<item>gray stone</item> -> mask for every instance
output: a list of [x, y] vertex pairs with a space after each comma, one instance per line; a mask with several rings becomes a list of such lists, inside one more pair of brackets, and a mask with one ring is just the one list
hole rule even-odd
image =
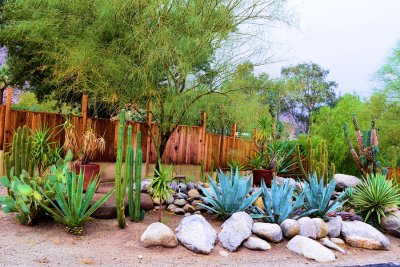
[[336, 182], [336, 189], [341, 190], [342, 190], [348, 187], [354, 187], [362, 182], [361, 181], [361, 180], [355, 176], [343, 174], [336, 174], [334, 175], [334, 179]]
[[311, 218], [307, 217], [303, 217], [298, 220], [299, 226], [299, 234], [300, 236], [309, 237], [313, 239], [316, 239], [317, 234], [317, 230], [313, 220]]
[[385, 250], [389, 250], [389, 242], [388, 238], [379, 231], [370, 225], [360, 221], [343, 221], [342, 226], [341, 233], [347, 243], [355, 247], [379, 250], [377, 249]]
[[177, 233], [177, 238], [181, 244], [191, 251], [198, 253], [209, 254], [212, 250], [216, 241], [217, 233], [211, 225], [207, 221], [203, 216], [199, 215], [192, 215], [187, 217], [184, 217], [180, 224], [176, 229]]
[[324, 237], [328, 235], [328, 227], [327, 223], [326, 223], [320, 218], [314, 218], [312, 219], [316, 228], [316, 238], [319, 239]]
[[179, 207], [182, 207], [188, 202], [184, 199], [175, 199], [174, 204]]
[[398, 210], [394, 212], [386, 215], [386, 217], [382, 218], [381, 221], [381, 225], [382, 227], [385, 231], [387, 233], [397, 237], [400, 237], [400, 211]]
[[168, 211], [175, 212], [175, 211], [177, 207], [176, 205], [172, 204], [170, 204], [167, 208]]
[[299, 234], [299, 224], [296, 220], [290, 219], [285, 219], [280, 225], [284, 237], [290, 239], [295, 236]]
[[195, 209], [192, 205], [186, 204], [183, 208], [183, 209], [186, 213], [190, 213], [195, 211]]
[[191, 205], [196, 207], [197, 205], [203, 203], [201, 200], [193, 200], [191, 203]]
[[297, 235], [288, 242], [286, 246], [288, 249], [309, 259], [312, 259], [318, 262], [325, 263], [332, 262], [336, 260], [336, 258], [333, 252], [316, 241], [309, 238], [303, 236]]
[[162, 223], [158, 222], [156, 222], [148, 226], [148, 227], [142, 235], [141, 238], [141, 242], [144, 247], [157, 246], [169, 247], [170, 248], [175, 247], [179, 244], [178, 243], [177, 239], [173, 232], [169, 227]]
[[185, 199], [185, 201], [188, 197], [185, 193], [174, 193], [173, 196], [175, 199]]
[[174, 202], [174, 197], [171, 195], [169, 195], [168, 198], [167, 205], [173, 204]]
[[254, 223], [252, 228], [252, 232], [258, 236], [269, 241], [277, 243], [282, 241], [283, 237], [281, 228], [278, 224], [266, 223], [256, 222], [258, 223]]
[[196, 187], [195, 183], [191, 182], [188, 182], [187, 185], [187, 189], [189, 190], [197, 188]]
[[173, 190], [178, 191], [178, 185], [176, 181], [174, 181], [170, 183], [170, 186]]
[[222, 224], [222, 229], [218, 236], [221, 246], [230, 251], [236, 251], [243, 242], [243, 241], [247, 239], [251, 236], [252, 232], [253, 220], [247, 213], [243, 212], [236, 212], [227, 220]]
[[329, 237], [333, 237], [334, 238], [340, 236], [342, 222], [342, 218], [339, 216], [335, 216], [337, 217], [333, 217], [329, 218], [328, 225], [328, 233]]
[[179, 192], [185, 192], [187, 191], [187, 187], [186, 184], [182, 183], [179, 183], [177, 186], [178, 189], [176, 190]]
[[326, 237], [325, 237], [320, 240], [322, 244], [326, 247], [333, 249], [342, 253], [343, 254], [347, 253], [345, 251], [345, 250], [340, 247], [336, 244], [334, 243]]
[[188, 191], [188, 197], [192, 199], [200, 198], [200, 192], [199, 194], [198, 190], [194, 189], [192, 189]]
[[141, 192], [146, 193], [148, 192], [149, 187], [151, 183], [151, 181], [147, 180], [142, 180], [141, 183]]
[[257, 250], [266, 251], [271, 249], [271, 245], [266, 241], [262, 239], [257, 237], [252, 236], [247, 239], [247, 240], [243, 242], [243, 246], [251, 250]]
[[177, 207], [174, 211], [175, 214], [180, 215], [184, 215], [185, 213], [185, 211], [181, 208]]
[[289, 183], [290, 186], [295, 187], [296, 185], [296, 181], [292, 178], [285, 178], [277, 176], [276, 175], [274, 179], [280, 184], [287, 183]]

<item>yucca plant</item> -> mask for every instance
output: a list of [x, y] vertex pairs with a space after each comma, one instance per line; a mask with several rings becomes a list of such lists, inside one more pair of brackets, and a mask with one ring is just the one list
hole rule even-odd
[[199, 186], [206, 197], [202, 198], [212, 206], [210, 206], [203, 204], [198, 204], [207, 209], [218, 214], [221, 218], [225, 219], [232, 215], [233, 213], [245, 210], [251, 206], [260, 195], [261, 191], [255, 193], [249, 197], [247, 197], [250, 191], [252, 183], [252, 179], [243, 176], [240, 178], [238, 169], [234, 170], [236, 171], [225, 174], [220, 169], [217, 174], [220, 184], [220, 188], [217, 184], [210, 176], [209, 179], [211, 192], [201, 186]]
[[163, 169], [163, 168], [160, 162], [159, 165], [159, 170], [155, 169], [155, 172], [156, 176], [152, 181], [149, 187], [150, 187], [153, 193], [153, 199], [158, 197], [159, 201], [159, 220], [161, 223], [162, 219], [162, 201], [168, 201], [169, 196], [173, 191], [168, 184], [172, 181], [171, 175], [173, 170], [173, 165], [170, 165], [167, 169]]
[[400, 203], [400, 196], [399, 191], [395, 184], [391, 180], [387, 180], [385, 175], [379, 174], [374, 175], [369, 175], [360, 184], [355, 187], [351, 202], [355, 206], [356, 212], [363, 216], [365, 221], [375, 224], [380, 224], [381, 218], [386, 216], [386, 210], [392, 208], [396, 208]]
[[314, 210], [312, 215], [317, 217], [326, 218], [328, 213], [335, 211], [341, 207], [342, 207], [343, 203], [341, 200], [344, 193], [343, 193], [333, 201], [331, 203], [331, 199], [334, 193], [335, 188], [336, 184], [335, 180], [331, 180], [325, 187], [323, 179], [318, 179], [317, 174], [315, 173], [312, 175], [309, 174], [308, 181], [304, 181], [304, 185], [303, 192], [305, 196], [305, 208], [309, 211]]
[[78, 235], [82, 234], [82, 226], [89, 216], [108, 200], [114, 192], [113, 190], [105, 195], [90, 207], [93, 198], [98, 185], [98, 177], [91, 179], [84, 194], [83, 190], [84, 178], [82, 174], [79, 175], [74, 172], [68, 171], [66, 174], [66, 183], [60, 182], [58, 181], [56, 176], [51, 176], [51, 177], [55, 194], [55, 202], [53, 201], [53, 197], [42, 191], [44, 196], [50, 203], [53, 208], [50, 208], [42, 202], [40, 202], [41, 207], [57, 221], [67, 226], [68, 232]]
[[[272, 183], [270, 193], [263, 179], [261, 183], [262, 198], [263, 202], [266, 212], [257, 207], [256, 206], [254, 211], [257, 213], [252, 215], [253, 218], [262, 218], [270, 223], [275, 223], [280, 224], [286, 219], [294, 217], [294, 213], [298, 210], [304, 206], [304, 195], [305, 194], [301, 193], [295, 197], [295, 186], [291, 186], [289, 182], [284, 182], [280, 184], [274, 179]], [[296, 217], [299, 218], [309, 215], [317, 211], [314, 208], [313, 210], [309, 210]]]

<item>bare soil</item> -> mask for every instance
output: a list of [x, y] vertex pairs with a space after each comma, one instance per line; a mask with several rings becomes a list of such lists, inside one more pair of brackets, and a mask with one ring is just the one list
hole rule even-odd
[[[193, 253], [181, 246], [171, 249], [160, 247], [145, 248], [140, 245], [140, 236], [145, 231], [146, 227], [157, 220], [157, 213], [153, 212], [147, 213], [144, 221], [140, 223], [131, 223], [128, 219], [126, 229], [119, 229], [116, 220], [98, 220], [94, 219], [87, 222], [82, 236], [74, 236], [66, 232], [63, 226], [51, 220], [45, 220], [32, 227], [19, 225], [15, 219], [14, 214], [5, 214], [0, 210], [0, 266], [71, 266], [94, 265], [117, 266], [250, 266], [323, 266], [323, 264], [308, 260], [286, 249], [287, 241], [277, 244], [272, 244], [272, 250], [265, 252], [251, 251], [245, 248], [233, 253], [229, 252], [227, 256], [223, 256], [219, 253], [225, 250], [218, 244], [210, 255], [201, 255]], [[400, 238], [389, 237], [391, 244], [390, 251], [372, 251], [345, 246], [347, 254], [343, 255], [335, 252], [337, 256], [337, 261], [324, 266], [349, 266], [382, 263], [395, 263], [400, 264]], [[174, 230], [183, 217], [165, 212], [166, 224]], [[216, 230], [220, 230], [222, 222], [214, 216], [207, 216], [208, 221], [214, 226]], [[0, 194], [5, 194], [4, 189], [0, 189]]]

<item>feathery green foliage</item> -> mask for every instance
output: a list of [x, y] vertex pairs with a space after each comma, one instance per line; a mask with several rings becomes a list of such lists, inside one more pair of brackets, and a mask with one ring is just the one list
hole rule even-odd
[[331, 180], [325, 187], [323, 180], [317, 177], [316, 173], [312, 174], [314, 175], [309, 175], [308, 182], [304, 180], [304, 185], [303, 192], [305, 196], [305, 207], [308, 211], [315, 210], [312, 214], [313, 216], [320, 217], [324, 219], [327, 217], [328, 213], [333, 212], [340, 208], [344, 203], [341, 201], [343, 193], [331, 202], [331, 199], [334, 193], [335, 188], [336, 184], [335, 180]]
[[356, 208], [356, 212], [363, 216], [366, 222], [370, 222], [374, 224], [379, 224], [382, 217], [385, 217], [386, 209], [392, 208], [396, 208], [400, 203], [400, 195], [399, 190], [396, 186], [391, 180], [387, 180], [385, 175], [379, 174], [374, 175], [369, 175], [360, 184], [355, 187], [351, 202]]
[[225, 174], [220, 169], [217, 173], [220, 185], [219, 188], [217, 184], [210, 176], [209, 179], [211, 192], [201, 186], [200, 188], [205, 196], [203, 199], [207, 201], [211, 205], [199, 204], [203, 207], [217, 214], [224, 220], [236, 212], [243, 211], [250, 207], [260, 195], [262, 191], [255, 192], [249, 197], [247, 197], [250, 191], [252, 184], [252, 179], [242, 176], [240, 178], [238, 168], [236, 171]]

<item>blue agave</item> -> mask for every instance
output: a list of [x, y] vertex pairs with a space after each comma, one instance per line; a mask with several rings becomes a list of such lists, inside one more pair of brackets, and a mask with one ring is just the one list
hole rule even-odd
[[233, 172], [225, 174], [220, 170], [217, 173], [220, 184], [219, 188], [217, 184], [210, 176], [209, 179], [211, 192], [201, 186], [200, 187], [206, 197], [202, 198], [211, 205], [199, 204], [203, 207], [217, 214], [224, 219], [236, 212], [243, 211], [250, 207], [260, 195], [261, 191], [255, 193], [249, 197], [247, 197], [250, 191], [253, 179], [239, 176], [238, 168]]

